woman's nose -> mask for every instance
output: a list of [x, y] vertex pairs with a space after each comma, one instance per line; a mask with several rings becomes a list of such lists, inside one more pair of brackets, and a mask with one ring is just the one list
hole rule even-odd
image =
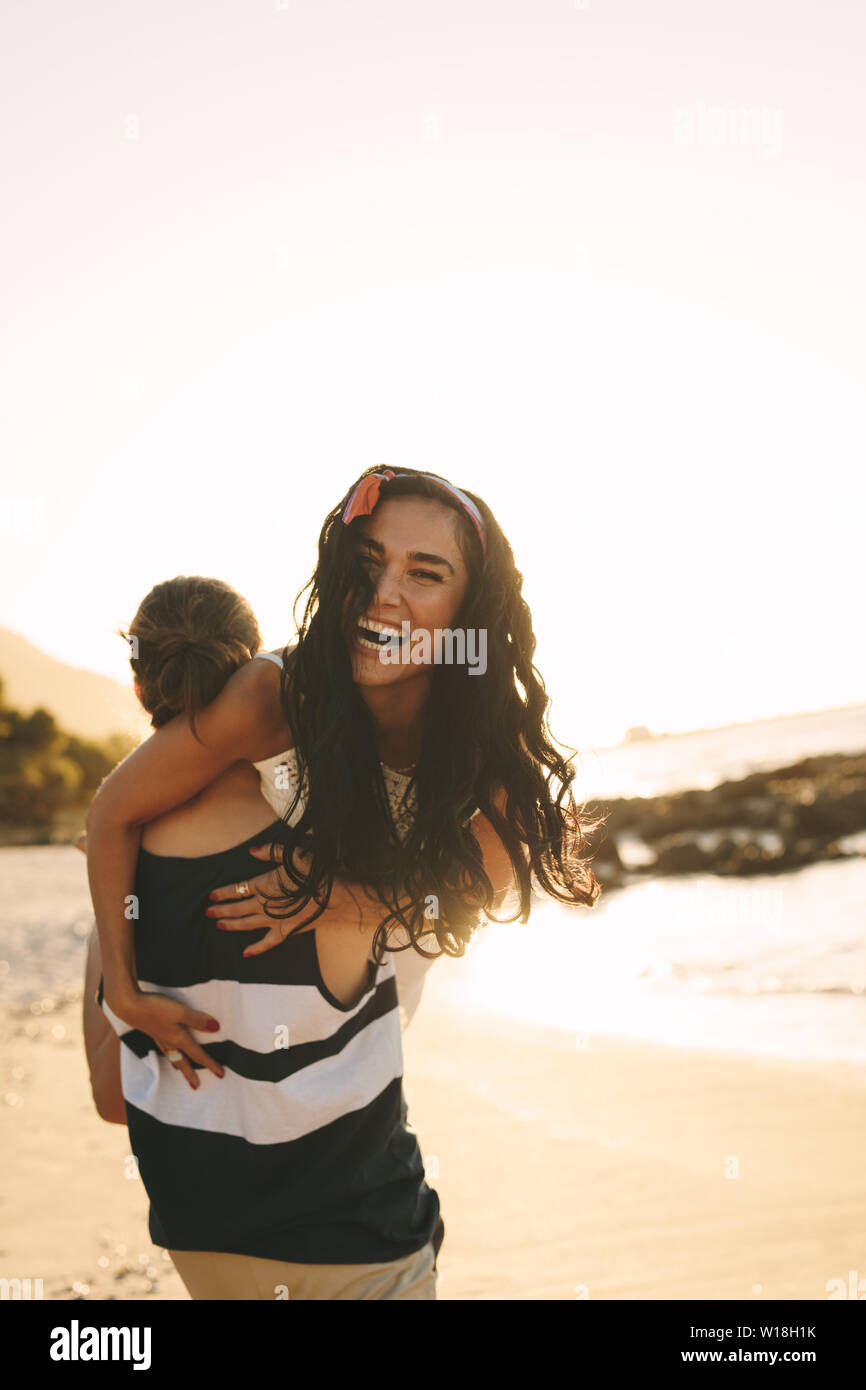
[[401, 591], [399, 585], [399, 579], [396, 574], [385, 570], [379, 577], [376, 590], [377, 601], [381, 608], [400, 608], [402, 601]]

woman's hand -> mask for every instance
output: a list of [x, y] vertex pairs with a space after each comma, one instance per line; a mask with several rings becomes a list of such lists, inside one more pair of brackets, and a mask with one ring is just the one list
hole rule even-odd
[[[297, 924], [294, 918], [276, 919], [265, 914], [264, 907], [268, 899], [282, 894], [283, 889], [276, 868], [252, 879], [216, 889], [209, 895], [213, 905], [207, 909], [207, 916], [216, 920], [217, 928], [226, 931], [242, 932], [268, 928], [268, 935], [242, 952], [244, 957], [262, 954], [282, 943]], [[272, 862], [272, 855], [278, 863], [284, 862], [282, 845], [252, 846], [248, 852], [260, 860]], [[311, 858], [296, 850], [292, 859], [297, 869], [304, 870], [308, 865]]]
[[[281, 895], [284, 891], [276, 869], [266, 874], [217, 889], [210, 894], [212, 905], [206, 913], [222, 930], [240, 932], [268, 928], [268, 934], [243, 952], [244, 957], [262, 954], [280, 944], [293, 932], [298, 933], [318, 928], [333, 929], [351, 928], [371, 937], [388, 914], [388, 910], [374, 892], [363, 883], [338, 877], [334, 878], [325, 911], [315, 920], [301, 927], [297, 926], [297, 917], [278, 919], [265, 915], [264, 906], [268, 896]], [[248, 852], [256, 858], [270, 862], [272, 854], [278, 863], [283, 863], [283, 848], [279, 844], [252, 847]], [[306, 872], [312, 857], [296, 849], [292, 860], [297, 871]], [[413, 905], [406, 898], [400, 904], [407, 912]]]
[[[193, 1089], [198, 1089], [199, 1082], [191, 1063], [195, 1061], [222, 1079], [225, 1070], [192, 1037], [190, 1029], [213, 1032], [219, 1030], [220, 1024], [210, 1016], [168, 996], [140, 990], [113, 1003], [106, 990], [106, 1003], [121, 1020], [151, 1037], [162, 1052], [183, 1075]], [[181, 1053], [179, 1058], [170, 1057], [174, 1053]]]

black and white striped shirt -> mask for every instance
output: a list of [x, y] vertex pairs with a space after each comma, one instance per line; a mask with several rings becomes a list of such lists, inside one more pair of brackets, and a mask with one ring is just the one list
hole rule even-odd
[[[196, 1092], [143, 1032], [130, 1029], [99, 999], [122, 1042], [122, 1082], [132, 1149], [151, 1202], [150, 1233], [155, 1243], [168, 1248], [228, 1252], [303, 1263], [370, 1263], [399, 1259], [420, 1249], [432, 1238], [439, 1222], [439, 1199], [426, 1182], [417, 1136], [409, 1124], [403, 1089], [402, 1040], [393, 955], [369, 966], [363, 998], [349, 1008], [330, 995], [319, 968], [315, 931], [302, 932], [262, 955], [243, 958], [238, 935], [222, 932], [205, 912], [212, 889], [260, 875], [263, 863], [249, 854], [249, 846], [275, 838], [275, 823], [235, 848], [200, 858], [174, 858], [140, 851], [135, 886], [139, 915], [134, 928], [139, 987], [174, 997], [219, 1019], [220, 1033], [194, 1034], [198, 1043], [226, 1068], [223, 1079], [200, 1067]], [[249, 933], [242, 943], [258, 940], [263, 933]]]

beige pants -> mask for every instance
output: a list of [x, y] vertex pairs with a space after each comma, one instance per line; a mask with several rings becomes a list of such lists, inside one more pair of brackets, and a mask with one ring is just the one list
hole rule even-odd
[[193, 1300], [436, 1300], [436, 1275], [434, 1247], [431, 1241], [419, 1251], [403, 1259], [384, 1263], [327, 1265], [293, 1263], [227, 1253], [197, 1252], [169, 1250], [170, 1256]]

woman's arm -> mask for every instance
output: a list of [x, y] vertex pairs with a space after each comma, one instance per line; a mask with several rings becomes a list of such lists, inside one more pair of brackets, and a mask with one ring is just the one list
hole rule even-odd
[[86, 959], [83, 1002], [83, 1027], [85, 1051], [89, 1070], [91, 1088], [97, 1112], [102, 1119], [111, 1123], [126, 1124], [126, 1115], [121, 1083], [120, 1054], [121, 1042], [95, 1000], [102, 969], [98, 934], [94, 923], [89, 939]]
[[[152, 1036], [165, 1051], [175, 1049], [221, 1076], [223, 1070], [192, 1038], [188, 1029], [211, 1031], [215, 1020], [168, 997], [143, 993], [138, 987], [133, 944], [134, 884], [141, 826], [187, 801], [239, 759], [257, 761], [285, 748], [287, 736], [279, 698], [279, 673], [271, 663], [253, 661], [233, 675], [217, 698], [197, 718], [197, 738], [183, 715], [156, 731], [115, 769], [98, 790], [87, 817], [87, 855], [89, 879], [102, 956], [105, 1004], [122, 1020]], [[192, 1086], [198, 1082], [187, 1063], [181, 1068]]]
[[[484, 868], [491, 882], [494, 894], [492, 910], [498, 912], [513, 889], [519, 885], [509, 854], [493, 825], [483, 812], [479, 812], [472, 820], [472, 828], [482, 853]], [[504, 816], [507, 798], [505, 789], [501, 788], [493, 799], [497, 810]], [[524, 859], [528, 858], [524, 845]]]
[[[517, 881], [510, 858], [498, 834], [487, 817], [479, 811], [471, 821], [473, 832], [481, 850], [485, 871], [490, 879], [494, 891], [492, 911], [498, 913]], [[420, 1004], [428, 971], [435, 962], [413, 949], [394, 952], [394, 965], [397, 979], [401, 1024], [404, 1031], [410, 1024]], [[504, 813], [505, 793], [501, 790], [494, 800], [498, 810]], [[396, 939], [405, 941], [405, 933], [396, 932]], [[428, 949], [436, 949], [435, 936], [428, 945]], [[476, 915], [479, 922], [483, 922], [483, 914], [479, 911]]]

